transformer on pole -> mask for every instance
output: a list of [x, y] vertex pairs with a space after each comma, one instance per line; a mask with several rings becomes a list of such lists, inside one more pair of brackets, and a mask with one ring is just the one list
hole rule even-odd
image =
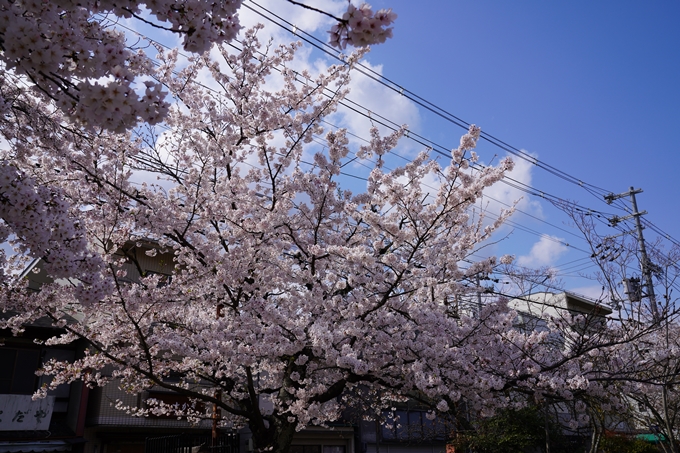
[[[609, 194], [604, 197], [606, 202], [610, 204], [617, 199], [629, 196], [632, 208], [632, 213], [628, 216], [622, 218], [616, 217], [609, 220], [613, 227], [620, 221], [630, 218], [634, 218], [635, 222], [638, 241], [639, 250], [641, 258], [640, 261], [641, 270], [650, 303], [650, 308], [654, 322], [659, 322], [660, 316], [655, 295], [652, 277], [652, 267], [647, 255], [644, 237], [642, 232], [643, 228], [640, 219], [642, 215], [646, 214], [646, 211], [638, 212], [635, 195], [642, 192], [642, 189], [635, 189], [631, 186], [629, 192], [618, 194]], [[629, 292], [633, 292], [633, 296], [637, 296], [639, 292], [639, 279], [638, 282], [638, 292], [631, 291], [634, 284], [633, 279], [626, 279], [625, 281], [627, 294], [632, 302], [636, 302], [631, 297]], [[637, 301], [641, 300], [640, 296]]]

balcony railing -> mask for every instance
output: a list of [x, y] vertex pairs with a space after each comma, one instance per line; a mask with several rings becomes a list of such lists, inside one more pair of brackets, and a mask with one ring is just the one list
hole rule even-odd
[[185, 434], [159, 437], [147, 438], [145, 444], [145, 453], [238, 453], [239, 445], [237, 433], [223, 433], [215, 439], [215, 445], [213, 445], [213, 440], [210, 434], [205, 435]]

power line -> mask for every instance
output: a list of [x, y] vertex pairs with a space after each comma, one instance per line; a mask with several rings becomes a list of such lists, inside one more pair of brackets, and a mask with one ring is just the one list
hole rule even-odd
[[[482, 132], [481, 138], [511, 154], [521, 158], [554, 175], [570, 183], [577, 185], [599, 199], [609, 192], [602, 188], [585, 182], [561, 170], [542, 161], [486, 132]], [[375, 81], [394, 91], [406, 96], [413, 102], [452, 123], [462, 128], [467, 128], [469, 123], [397, 84], [383, 75], [376, 72], [358, 62], [357, 67], [361, 68], [360, 72]], [[342, 60], [335, 50], [307, 32], [300, 30], [308, 38], [302, 37], [306, 42], [327, 54], [337, 59]], [[291, 23], [251, 0], [250, 2], [286, 24], [293, 27], [292, 31], [285, 26], [251, 7], [246, 5], [250, 9], [266, 19], [297, 36], [298, 29]], [[508, 184], [516, 188], [532, 195], [546, 199], [558, 207], [558, 203], [564, 203], [562, 199], [540, 192], [533, 191], [527, 186], [508, 178], [512, 182]], [[647, 220], [646, 225], [656, 232], [670, 241], [676, 246], [680, 246], [680, 243]], [[571, 208], [580, 211], [584, 211], [581, 207], [571, 203]], [[618, 209], [626, 209], [625, 206], [618, 205]], [[434, 148], [435, 152], [441, 153], [438, 149]]]
[[[349, 99], [345, 99], [339, 103], [354, 112], [392, 131], [396, 131], [400, 126], [396, 123], [381, 115], [368, 113], [368, 109], [357, 103]], [[505, 175], [502, 182], [507, 185], [525, 193], [546, 199], [555, 205], [567, 202], [560, 198], [534, 188]], [[411, 140], [434, 151], [443, 156], [450, 157], [450, 152], [443, 152], [447, 148], [413, 132], [407, 131], [406, 138]], [[142, 38], [150, 42], [164, 47], [169, 49], [170, 47], [128, 27], [118, 24], [122, 27], [136, 34]], [[531, 217], [546, 224], [579, 238], [579, 236], [565, 229], [549, 223], [516, 208], [516, 211]], [[202, 87], [213, 92], [218, 93], [217, 91], [196, 81], [191, 81]], [[488, 195], [484, 196], [509, 208], [509, 205]], [[574, 206], [575, 209], [596, 212], [589, 208]], [[392, 154], [409, 162], [410, 160], [393, 151]], [[485, 168], [482, 164], [472, 163], [472, 166], [478, 168]], [[540, 237], [545, 235], [526, 229], [525, 230]], [[352, 174], [343, 174], [358, 179], [366, 179]], [[332, 93], [326, 96], [330, 97], [338, 93], [326, 89]], [[237, 50], [241, 50], [237, 46], [230, 44], [231, 47]], [[296, 78], [300, 74], [294, 71]], [[152, 59], [156, 65], [160, 63]], [[368, 142], [368, 140], [361, 138], [363, 141]], [[603, 213], [601, 215], [612, 215]], [[568, 246], [569, 244], [561, 242]], [[359, 136], [351, 134], [355, 137]]]
[[[463, 129], [467, 129], [471, 124], [393, 81], [385, 76], [360, 63], [356, 64], [358, 71], [396, 93], [403, 95], [418, 105]], [[583, 188], [596, 197], [611, 192], [602, 188], [585, 182], [561, 170], [542, 161], [490, 134], [482, 131], [481, 138], [493, 145], [527, 161], [548, 172], [566, 181]], [[334, 49], [314, 36], [298, 28], [292, 23], [252, 0], [248, 0], [244, 6], [269, 21], [300, 38], [317, 49], [338, 60], [343, 61], [341, 55]], [[249, 2], [285, 24], [280, 23], [258, 10], [249, 6]]]
[[[568, 203], [573, 209], [586, 212], [594, 212], [609, 216], [614, 215], [602, 212], [570, 202], [547, 192], [530, 186], [505, 175], [502, 182], [509, 186], [527, 194], [542, 198], [559, 208], [561, 204]], [[394, 132], [402, 126], [385, 117], [369, 110], [351, 99], [345, 98], [339, 103], [344, 107]], [[405, 136], [409, 139], [445, 157], [450, 157], [450, 152], [447, 148], [407, 129]], [[121, 27], [132, 32], [150, 42], [170, 49], [170, 47], [122, 24], [116, 23]], [[319, 47], [316, 43], [320, 41], [304, 31], [297, 30], [312, 38], [315, 42], [304, 39], [313, 46]], [[323, 51], [344, 63], [343, 59], [335, 53], [325, 50]], [[530, 158], [523, 158], [536, 165], [538, 161], [535, 157], [522, 153]], [[245, 5], [256, 13], [289, 31], [291, 31], [267, 17]], [[357, 65], [378, 76], [383, 77], [358, 62]], [[215, 93], [215, 90], [197, 82], [192, 82]], [[474, 163], [470, 164], [477, 168], [485, 168], [483, 164]], [[338, 94], [327, 88], [324, 90], [331, 93], [328, 97]], [[232, 44], [228, 44], [234, 49], [242, 50]], [[380, 83], [385, 85], [381, 80], [370, 77]], [[506, 151], [514, 149], [511, 147], [507, 149], [500, 147]], [[276, 17], [280, 17], [263, 8]], [[580, 186], [586, 185], [579, 181]], [[396, 153], [392, 154], [404, 158]], [[180, 54], [186, 58], [189, 56]], [[292, 71], [298, 76], [298, 72]], [[152, 59], [155, 64], [159, 63]], [[290, 25], [288, 21], [282, 20]], [[258, 4], [251, 0], [251, 3]], [[506, 143], [504, 146], [510, 147]]]
[[[518, 156], [539, 167], [550, 172], [554, 175], [585, 188], [594, 195], [597, 191], [605, 192], [603, 189], [583, 182], [560, 170], [546, 164], [518, 149], [513, 147], [489, 134], [484, 133], [482, 138], [511, 154]], [[566, 201], [561, 198], [539, 190], [506, 176], [503, 182], [516, 189], [531, 195], [545, 199], [557, 207]], [[380, 115], [370, 112], [366, 114], [367, 109], [360, 104], [349, 99], [340, 103], [345, 107], [393, 131], [398, 127], [394, 122]], [[407, 138], [440, 154], [448, 157], [450, 155], [443, 146], [437, 144], [426, 138], [411, 131], [407, 131]], [[394, 91], [395, 87], [384, 83], [385, 80], [394, 85], [392, 81], [364, 66], [359, 63], [357, 66], [368, 72], [366, 75]], [[422, 102], [428, 103], [432, 108], [436, 108], [449, 115], [451, 114], [411, 92], [400, 87], [400, 95], [406, 93], [417, 98]], [[571, 208], [579, 211], [604, 215], [611, 215], [605, 213], [569, 203]], [[168, 47], [134, 30], [119, 24], [121, 26], [137, 34], [150, 42]], [[574, 233], [546, 222], [520, 210], [517, 211], [520, 212], [577, 237]], [[515, 227], [540, 237], [550, 237], [516, 224]], [[461, 127], [467, 127], [467, 123], [456, 117], [454, 123]], [[342, 172], [344, 176], [365, 180], [366, 179], [351, 173]], [[342, 61], [341, 57], [324, 49], [324, 52]], [[280, 24], [258, 12], [261, 16], [286, 29]], [[420, 106], [431, 110], [413, 99], [408, 98]], [[395, 152], [393, 154], [403, 159], [409, 160]], [[497, 202], [508, 205], [492, 198], [487, 197]], [[318, 48], [315, 44], [305, 39], [309, 43]], [[480, 168], [485, 168], [480, 164], [475, 164]], [[230, 45], [239, 51], [238, 46]], [[570, 245], [560, 241], [556, 241], [568, 246]], [[309, 36], [306, 32], [300, 31]], [[336, 93], [329, 90], [334, 95]]]
[[[482, 132], [481, 138], [511, 154], [521, 158], [546, 171], [566, 181], [579, 186], [601, 201], [602, 196], [608, 193], [605, 189], [585, 182], [561, 170], [542, 161], [486, 132]], [[383, 75], [358, 62], [354, 69], [391, 90], [407, 97], [411, 101], [462, 128], [468, 127], [469, 123], [397, 84]], [[301, 38], [309, 44], [336, 59], [343, 62], [342, 57], [337, 51], [304, 30], [300, 30], [293, 24], [260, 5], [254, 1], [250, 1], [271, 16], [276, 17], [281, 23], [273, 19], [262, 12], [246, 5], [249, 9], [269, 21]], [[531, 195], [545, 199], [561, 210], [565, 200], [540, 190], [536, 190], [506, 175], [503, 182], [516, 189]], [[580, 206], [575, 203], [569, 202], [571, 209], [582, 212], [606, 214], [598, 211]], [[418, 138], [408, 137], [422, 144], [429, 142], [433, 146], [434, 143], [416, 134], [410, 133]], [[432, 146], [433, 151], [440, 154], [447, 154], [439, 149], [444, 147]], [[677, 243], [670, 235], [664, 233], [664, 236]], [[615, 206], [620, 209], [626, 209], [620, 203]], [[356, 113], [364, 113], [353, 108]]]

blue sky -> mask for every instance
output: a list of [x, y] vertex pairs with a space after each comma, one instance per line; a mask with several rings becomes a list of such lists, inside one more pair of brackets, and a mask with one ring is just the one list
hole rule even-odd
[[[536, 155], [540, 160], [591, 183], [616, 192], [624, 192], [632, 185], [645, 189], [638, 202], [650, 212], [650, 219], [672, 234], [677, 221], [674, 207], [680, 187], [675, 183], [680, 147], [677, 139], [680, 108], [680, 2], [655, 2], [611, 1], [579, 2], [429, 1], [417, 5], [410, 1], [386, 0], [373, 3], [377, 6], [389, 3], [400, 14], [392, 42], [374, 49], [369, 59], [383, 63], [385, 73], [467, 121], [477, 123], [486, 131], [517, 147]], [[549, 190], [554, 182], [552, 177], [535, 172], [535, 186]], [[564, 190], [562, 197], [586, 201], [587, 196], [576, 190]], [[447, 140], [448, 130], [430, 130], [427, 120], [424, 127], [434, 136]]]
[[608, 181], [601, 168], [614, 166], [609, 174], [618, 181], [638, 179], [642, 182], [657, 179], [659, 165], [635, 165], [643, 155], [672, 156], [679, 146], [671, 138], [680, 115], [680, 2], [656, 2], [611, 1], [587, 2], [424, 1], [417, 7], [413, 1], [382, 0], [374, 5], [390, 4], [400, 14], [395, 30], [395, 38], [386, 45], [374, 47], [370, 59], [384, 64], [385, 72], [469, 121], [474, 121], [511, 143], [535, 153], [555, 166], [582, 170], [586, 179]]
[[[677, 139], [680, 105], [680, 2], [586, 1], [555, 2], [535, 1], [450, 1], [372, 0], [373, 9], [390, 7], [399, 15], [391, 41], [373, 48], [364, 62], [398, 85], [458, 117], [569, 176], [615, 193], [626, 192], [631, 185], [645, 191], [638, 195], [638, 207], [649, 212], [644, 218], [679, 240], [677, 204], [680, 188], [675, 179], [680, 159], [680, 146]], [[508, 202], [523, 195], [519, 211], [502, 233], [508, 237], [489, 250], [497, 254], [514, 254], [521, 263], [534, 267], [545, 265], [563, 269], [564, 288], [595, 296], [599, 292], [593, 281], [575, 278], [579, 270], [589, 271], [585, 244], [568, 224], [568, 216], [538, 197], [500, 186], [491, 194]], [[414, 131], [448, 149], [456, 147], [463, 130], [380, 85], [374, 84], [356, 75], [349, 98], [397, 123], [408, 123]], [[590, 208], [622, 215], [626, 214], [605, 204], [602, 198], [520, 159], [514, 178], [536, 189]], [[298, 27], [326, 40], [327, 18], [291, 5], [282, 0], [247, 0], [240, 13], [244, 23], [265, 22], [267, 32], [286, 42], [295, 36], [253, 14], [246, 6], [264, 5]], [[365, 137], [369, 121], [354, 114], [332, 119]], [[318, 68], [329, 63], [318, 51], [302, 51], [300, 65]], [[483, 161], [491, 162], [506, 152], [483, 141], [477, 149]], [[343, 0], [317, 0], [309, 3], [337, 13], [343, 9]], [[407, 156], [423, 148], [404, 142], [401, 152]], [[173, 46], [173, 37], [153, 36]], [[619, 232], [602, 228], [603, 235]], [[648, 240], [656, 236], [647, 229]]]
[[[650, 212], [645, 218], [678, 239], [678, 204], [680, 185], [676, 182], [680, 159], [680, 145], [678, 141], [680, 108], [680, 2], [586, 1], [555, 2], [535, 1], [429, 1], [381, 0], [372, 2], [374, 8], [391, 7], [399, 14], [393, 40], [372, 50], [369, 61], [383, 65], [383, 74], [464, 120], [480, 125], [483, 130], [572, 176], [615, 193], [626, 192], [631, 185], [645, 190], [637, 196], [639, 208]], [[535, 168], [531, 173], [531, 186], [594, 209], [616, 212], [593, 195], [546, 172]], [[422, 112], [421, 123], [423, 134], [441, 143], [456, 144], [460, 130]], [[517, 231], [500, 246], [517, 255], [527, 254], [527, 246], [538, 238]], [[562, 238], [581, 247], [576, 238], [520, 215], [512, 219], [532, 229]], [[541, 202], [544, 220], [567, 228], [568, 217]], [[573, 250], [558, 254], [555, 266], [584, 256]], [[485, 160], [501, 150], [481, 143], [479, 152]], [[644, 231], [651, 240], [653, 231]]]

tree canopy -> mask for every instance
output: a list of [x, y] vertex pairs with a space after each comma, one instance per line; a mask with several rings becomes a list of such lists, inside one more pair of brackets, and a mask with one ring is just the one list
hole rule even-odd
[[[259, 43], [258, 28], [242, 32], [239, 52], [225, 47], [240, 29], [236, 13], [241, 2], [149, 1], [142, 12], [137, 2], [40, 2], [0, 0], [0, 132], [2, 136], [0, 171], [0, 235], [20, 253], [6, 263], [0, 295], [1, 308], [12, 315], [0, 324], [19, 333], [28, 322], [47, 317], [64, 332], [47, 341], [56, 344], [82, 339], [89, 345], [85, 356], [72, 363], [51, 361], [41, 371], [54, 376], [51, 386], [80, 379], [92, 386], [113, 382], [135, 394], [155, 385], [218, 408], [223, 425], [249, 425], [257, 449], [287, 452], [295, 430], [336, 420], [346, 406], [387, 407], [394, 401], [416, 400], [430, 408], [430, 416], [454, 414], [461, 403], [482, 416], [502, 407], [519, 408], [532, 401], [598, 398], [617, 408], [624, 404], [608, 384], [630, 370], [609, 360], [630, 361], [632, 352], [619, 348], [646, 332], [595, 321], [600, 314], [562, 312], [545, 320], [545, 328], [528, 331], [514, 327], [515, 315], [502, 298], [472, 313], [460, 309], [458, 301], [481, 290], [473, 281], [508, 259], [472, 258], [510, 214], [507, 210], [490, 222], [479, 207], [485, 191], [514, 167], [510, 158], [494, 167], [481, 165], [474, 151], [481, 130], [473, 124], [443, 165], [422, 151], [404, 165], [390, 170], [384, 163], [404, 131], [383, 135], [374, 127], [366, 145], [353, 145], [345, 129], [325, 128], [323, 121], [346, 95], [351, 70], [363, 53], [362, 49], [317, 74], [294, 71], [291, 63], [299, 45], [276, 46]], [[122, 34], [96, 19], [106, 13], [163, 26], [183, 36], [183, 48], [197, 53], [181, 63], [178, 51], [159, 51], [157, 68], [145, 54], [126, 49]], [[330, 34], [336, 46], [372, 44], [388, 38], [394, 13], [350, 5]], [[22, 256], [40, 259], [39, 267], [55, 280], [36, 293], [29, 291], [10, 266]], [[152, 401], [146, 408], [122, 408], [139, 414], [171, 414], [195, 420], [212, 416], [199, 405], [182, 408]], [[342, 169], [356, 159], [372, 167], [364, 186], [353, 192], [339, 183]], [[587, 422], [586, 405], [576, 405], [575, 419]], [[555, 335], [565, 340], [556, 348]]]

